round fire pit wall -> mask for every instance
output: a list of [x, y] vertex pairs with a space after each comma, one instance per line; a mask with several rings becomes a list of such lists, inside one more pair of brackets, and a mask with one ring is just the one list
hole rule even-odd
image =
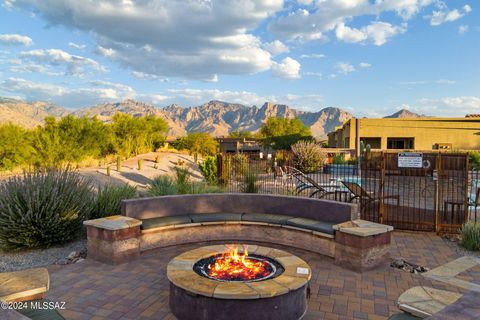
[[[193, 266], [201, 260], [226, 251], [226, 247], [221, 245], [203, 247], [183, 253], [170, 261], [167, 268], [167, 275], [170, 281], [170, 307], [173, 314], [180, 320], [207, 320], [211, 319], [226, 320], [263, 319], [288, 320], [299, 319], [305, 314], [307, 307], [307, 288], [311, 275], [311, 269], [305, 261], [285, 251], [253, 245], [248, 245], [248, 252], [258, 256], [262, 256], [275, 261], [283, 268], [281, 273], [262, 281], [220, 281], [202, 276], [193, 270]], [[240, 243], [238, 246], [243, 247]]]

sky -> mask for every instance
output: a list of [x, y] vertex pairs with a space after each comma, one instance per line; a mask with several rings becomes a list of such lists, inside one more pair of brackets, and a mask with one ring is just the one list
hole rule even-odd
[[213, 100], [261, 106], [265, 101], [284, 104], [306, 111], [317, 111], [326, 107], [339, 107], [358, 116], [376, 117], [387, 115], [404, 108], [418, 113], [437, 116], [463, 116], [469, 113], [480, 113], [480, 1], [473, 0], [181, 0], [0, 0], [0, 96], [33, 101], [47, 101], [69, 108], [86, 107], [101, 103], [135, 99], [162, 107], [174, 103], [187, 107], [194, 106]]

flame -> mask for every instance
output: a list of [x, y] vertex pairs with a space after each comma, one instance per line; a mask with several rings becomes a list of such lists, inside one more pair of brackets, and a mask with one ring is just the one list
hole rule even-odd
[[268, 262], [249, 258], [247, 248], [244, 248], [243, 253], [239, 251], [238, 247], [230, 247], [226, 252], [217, 257], [215, 263], [208, 265], [208, 272], [211, 277], [223, 280], [252, 280], [264, 277], [270, 274], [271, 268]]

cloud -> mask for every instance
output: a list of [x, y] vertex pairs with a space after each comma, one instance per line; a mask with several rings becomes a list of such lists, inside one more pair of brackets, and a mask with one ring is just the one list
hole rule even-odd
[[447, 22], [450, 22], [455, 21], [461, 18], [466, 14], [470, 13], [472, 10], [470, 6], [469, 5], [465, 5], [461, 10], [463, 11], [461, 11], [457, 9], [454, 9], [450, 11], [446, 11], [443, 9], [439, 11], [433, 11], [431, 15], [425, 17], [430, 18], [430, 24], [433, 26], [437, 26]]
[[313, 54], [302, 54], [300, 57], [300, 58], [305, 59], [320, 59], [325, 57], [325, 55], [323, 54], [311, 53]]
[[92, 59], [76, 55], [72, 55], [62, 50], [56, 49], [38, 49], [36, 50], [24, 51], [20, 53], [20, 58], [24, 61], [30, 61], [38, 63], [44, 63], [54, 67], [65, 67], [67, 75], [82, 76], [92, 71], [99, 72], [103, 72], [107, 71], [105, 67]]
[[308, 76], [316, 77], [320, 79], [324, 78], [323, 77], [322, 73], [318, 72], [304, 72], [303, 75]]
[[202, 103], [212, 100], [218, 100], [241, 104], [248, 106], [256, 105], [257, 106], [262, 106], [265, 102], [280, 103], [287, 104], [292, 107], [307, 110], [318, 110], [319, 106], [324, 104], [323, 96], [316, 94], [297, 95], [288, 93], [281, 96], [266, 96], [258, 95], [257, 93], [248, 91], [224, 91], [216, 89], [205, 89], [207, 90], [188, 88], [183, 89], [170, 89], [165, 93], [170, 97], [163, 103], [177, 103], [184, 106], [197, 106]]
[[353, 65], [344, 62], [340, 62], [335, 65], [335, 69], [336, 69], [338, 73], [346, 75], [349, 73], [356, 71], [356, 70]]
[[370, 63], [362, 62], [360, 64], [359, 62], [359, 67], [364, 68], [370, 68], [372, 65]]
[[71, 107], [83, 107], [104, 102], [112, 102], [122, 100], [129, 97], [133, 94], [133, 89], [125, 87], [117, 87], [106, 84], [90, 87], [70, 88], [57, 84], [41, 82], [35, 82], [19, 78], [8, 78], [0, 83], [0, 90], [22, 96], [24, 98], [29, 101], [48, 101], [53, 102], [62, 106]]
[[73, 48], [83, 51], [86, 47], [86, 45], [84, 44], [77, 44], [73, 42], [69, 42], [68, 45]]
[[29, 46], [33, 44], [33, 40], [30, 37], [17, 34], [0, 34], [0, 44], [7, 45], [20, 45]]
[[301, 66], [299, 62], [289, 57], [285, 57], [281, 62], [282, 63], [274, 63], [272, 66], [272, 72], [274, 76], [281, 78], [288, 79], [292, 80], [301, 78], [300, 77], [300, 70]]
[[440, 79], [436, 81], [434, 81], [438, 84], [442, 84], [451, 85], [456, 83], [457, 82], [452, 80], [446, 79]]
[[363, 41], [367, 39], [367, 36], [365, 32], [357, 29], [347, 27], [344, 23], [339, 23], [337, 26], [336, 31], [336, 35], [337, 39], [347, 42], [354, 43]]
[[458, 28], [458, 32], [460, 35], [464, 34], [469, 30], [469, 26], [467, 25], [460, 25]]
[[419, 100], [417, 109], [427, 114], [436, 114], [446, 116], [458, 117], [462, 117], [468, 114], [478, 114], [480, 111], [480, 97], [476, 96], [460, 96], [458, 97], [448, 97], [432, 99], [430, 98], [424, 98]]
[[400, 33], [404, 33], [406, 30], [406, 26], [394, 26], [391, 24], [386, 22], [376, 21], [367, 26], [360, 29], [351, 28], [341, 23], [337, 26], [336, 31], [336, 38], [342, 41], [351, 43], [364, 42], [370, 42], [378, 46], [385, 44], [390, 38]]
[[249, 30], [255, 30], [261, 22], [274, 15], [283, 8], [284, 0], [210, 1], [196, 1], [192, 0], [182, 1], [173, 0], [129, 1], [113, 2], [109, 0], [89, 1], [65, 0], [18, 0], [10, 3], [14, 7], [34, 10], [51, 24], [61, 25], [91, 33], [97, 41], [97, 52], [134, 71], [158, 75], [164, 77], [182, 77], [205, 80], [213, 79], [216, 74], [250, 74], [269, 70], [273, 63], [271, 53], [264, 49], [260, 38], [252, 34]]
[[275, 40], [275, 41], [268, 43], [264, 44], [262, 47], [273, 55], [277, 55], [282, 53], [286, 53], [289, 52], [289, 48], [279, 40]]
[[[310, 41], [327, 39], [329, 33], [333, 31], [338, 40], [353, 43], [372, 43], [376, 45], [383, 45], [392, 37], [406, 31], [406, 22], [418, 13], [423, 8], [432, 4], [436, 0], [380, 0], [376, 1], [360, 0], [316, 0], [314, 6], [307, 8], [302, 8], [284, 15], [279, 16], [268, 25], [268, 30], [280, 37], [289, 40]], [[400, 17], [404, 22], [397, 26], [386, 22], [376, 21], [381, 14], [392, 12]], [[374, 20], [361, 19], [367, 22], [357, 28], [350, 27], [345, 24], [357, 17], [364, 17], [372, 16]]]
[[97, 46], [96, 50], [95, 48], [95, 53], [96, 53], [102, 56], [109, 58], [114, 58], [117, 56], [117, 52], [114, 49], [110, 48], [105, 48], [101, 46]]
[[218, 100], [242, 104], [249, 106], [254, 105], [260, 106], [267, 101], [275, 103], [287, 103], [293, 107], [307, 110], [316, 109], [323, 104], [323, 96], [316, 94], [309, 94], [303, 95], [287, 94], [280, 96], [261, 96], [254, 92], [229, 90], [184, 88], [180, 89], [169, 89], [155, 94], [138, 92], [129, 86], [124, 84], [100, 80], [96, 80], [82, 83], [80, 87], [69, 88], [59, 84], [36, 82], [19, 78], [9, 78], [0, 82], [0, 92], [5, 96], [13, 96], [30, 101], [49, 101], [62, 106], [74, 108], [89, 106], [100, 103], [117, 102], [128, 98], [147, 102], [160, 106], [176, 103], [185, 106], [196, 106], [211, 100]]
[[153, 74], [150, 74], [141, 72], [133, 71], [132, 74], [134, 77], [140, 80], [148, 80], [164, 82], [169, 82], [169, 79], [167, 78], [163, 78]]

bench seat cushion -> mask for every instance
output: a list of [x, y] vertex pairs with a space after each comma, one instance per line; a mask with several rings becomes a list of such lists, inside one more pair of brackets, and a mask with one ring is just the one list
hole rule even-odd
[[182, 215], [178, 216], [170, 216], [153, 218], [147, 219], [143, 219], [142, 222], [141, 229], [145, 230], [154, 228], [184, 224], [190, 223], [192, 222], [191, 218], [187, 215]]
[[194, 223], [212, 222], [233, 221], [241, 221], [241, 214], [237, 213], [202, 213], [198, 214], [193, 214], [189, 215], [189, 216]]
[[323, 233], [328, 234], [334, 235], [334, 231], [333, 226], [336, 223], [329, 223], [310, 219], [304, 218], [293, 218], [286, 221], [286, 225], [306, 229]]
[[258, 222], [269, 223], [274, 224], [285, 225], [287, 220], [294, 218], [294, 217], [286, 215], [273, 214], [253, 213], [246, 213], [242, 215], [242, 221]]

